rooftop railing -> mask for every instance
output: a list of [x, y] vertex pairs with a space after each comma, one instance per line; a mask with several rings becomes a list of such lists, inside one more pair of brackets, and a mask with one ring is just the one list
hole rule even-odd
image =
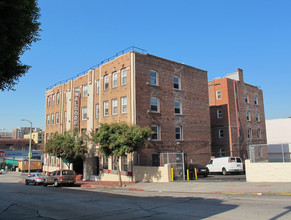
[[98, 68], [102, 65], [109, 62], [122, 55], [129, 52], [133, 51], [138, 52], [144, 54], [148, 51], [145, 50], [134, 46], [132, 46], [116, 53], [115, 55], [108, 58], [102, 61], [98, 64], [93, 66], [86, 70], [81, 72], [74, 76], [65, 80], [62, 80], [47, 88], [45, 89], [48, 90], [49, 90], [57, 86], [68, 82], [69, 81], [73, 80], [85, 74], [90, 70]]

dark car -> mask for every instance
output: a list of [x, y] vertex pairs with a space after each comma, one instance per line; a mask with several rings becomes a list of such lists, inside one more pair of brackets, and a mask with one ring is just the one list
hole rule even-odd
[[50, 185], [54, 185], [56, 187], [60, 185], [66, 184], [67, 185], [74, 185], [75, 181], [75, 177], [76, 175], [74, 171], [72, 170], [57, 170], [46, 176], [45, 175], [44, 182], [44, 186]]
[[[195, 179], [195, 169], [196, 167], [197, 176], [202, 176], [207, 177], [209, 174], [209, 169], [205, 166], [198, 164], [189, 164], [186, 169], [190, 170], [189, 171], [189, 175], [190, 179]], [[187, 170], [186, 171], [187, 173]]]

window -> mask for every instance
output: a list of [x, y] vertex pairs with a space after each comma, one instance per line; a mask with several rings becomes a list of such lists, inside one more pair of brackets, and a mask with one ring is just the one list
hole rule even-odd
[[180, 115], [181, 113], [181, 102], [179, 101], [175, 101], [174, 103], [175, 109], [175, 113], [176, 115]]
[[51, 101], [51, 96], [48, 96], [47, 105], [47, 107], [50, 107]]
[[88, 95], [88, 85], [86, 84], [85, 83], [82, 87], [82, 97], [87, 97]]
[[100, 111], [100, 107], [98, 102], [96, 105], [96, 118], [99, 118]]
[[258, 105], [258, 98], [256, 94], [254, 97], [254, 104], [257, 105]]
[[119, 157], [113, 156], [112, 157], [112, 170], [117, 170], [118, 158]]
[[54, 113], [52, 113], [51, 116], [51, 124], [54, 125]]
[[127, 113], [127, 97], [121, 97], [121, 113]]
[[223, 138], [224, 136], [224, 130], [223, 129], [219, 129], [218, 134], [219, 138]]
[[247, 121], [251, 121], [251, 118], [250, 113], [251, 112], [247, 111], [246, 114]]
[[82, 128], [81, 130], [81, 134], [87, 135], [87, 129], [86, 128]]
[[65, 111], [64, 114], [64, 123], [67, 123], [67, 111]]
[[159, 100], [157, 98], [151, 97], [151, 112], [159, 112]]
[[178, 127], [176, 127], [175, 130], [175, 139], [178, 140], [182, 140], [182, 127], [180, 126]]
[[82, 120], [87, 120], [87, 107], [82, 107]]
[[116, 88], [117, 86], [117, 72], [113, 72], [112, 75], [112, 88]]
[[60, 98], [60, 93], [58, 91], [57, 96], [56, 104], [59, 104]]
[[53, 94], [52, 97], [52, 106], [56, 105], [55, 104], [55, 94]]
[[116, 115], [117, 113], [117, 99], [112, 99], [112, 115]]
[[174, 75], [173, 80], [174, 89], [176, 89], [180, 90], [180, 78], [176, 76], [175, 77]]
[[57, 112], [56, 115], [56, 124], [59, 124], [59, 112]]
[[222, 118], [222, 110], [217, 110], [217, 118]]
[[245, 94], [245, 102], [248, 103], [249, 103], [249, 99], [248, 94]]
[[122, 69], [121, 72], [121, 85], [123, 85], [127, 84], [127, 70], [126, 69]]
[[222, 94], [221, 91], [216, 91], [216, 99], [219, 100], [222, 98]]
[[158, 125], [153, 125], [151, 126], [152, 134], [151, 140], [160, 140], [160, 137], [159, 132], [160, 134], [159, 130], [160, 130]]
[[47, 127], [50, 123], [50, 115], [48, 113], [47, 118]]
[[153, 85], [158, 85], [158, 73], [155, 71], [151, 70], [150, 73], [150, 84]]
[[123, 155], [121, 158], [121, 170], [124, 171], [128, 171], [128, 166], [127, 155]]
[[103, 156], [103, 169], [108, 169], [108, 157]]
[[252, 138], [252, 132], [251, 128], [248, 128], [248, 139], [251, 140]]
[[259, 122], [260, 122], [260, 116], [258, 112], [256, 112], [256, 121]]
[[109, 75], [105, 75], [104, 78], [104, 90], [108, 90], [109, 86]]
[[260, 139], [261, 139], [261, 130], [259, 128], [257, 131], [257, 138]]
[[108, 101], [104, 101], [103, 103], [104, 107], [103, 105], [104, 109], [104, 116], [108, 116], [109, 110], [109, 108]]
[[100, 88], [100, 81], [98, 80], [96, 80], [96, 94], [99, 94]]

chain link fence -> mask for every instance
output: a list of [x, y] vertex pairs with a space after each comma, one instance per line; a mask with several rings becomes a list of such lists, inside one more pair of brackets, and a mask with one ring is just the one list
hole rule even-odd
[[291, 162], [291, 143], [283, 143], [281, 144], [262, 144], [250, 145], [249, 148], [249, 156], [250, 160], [252, 163], [265, 162], [283, 162], [283, 163], [287, 162]]

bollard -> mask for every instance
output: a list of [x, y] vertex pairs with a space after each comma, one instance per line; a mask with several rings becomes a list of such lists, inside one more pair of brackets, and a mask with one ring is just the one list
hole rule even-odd
[[189, 181], [189, 169], [187, 169], [187, 181]]
[[195, 170], [195, 178], [197, 181], [197, 171], [195, 167], [194, 172]]
[[171, 181], [174, 181], [174, 175], [173, 168], [171, 168]]

